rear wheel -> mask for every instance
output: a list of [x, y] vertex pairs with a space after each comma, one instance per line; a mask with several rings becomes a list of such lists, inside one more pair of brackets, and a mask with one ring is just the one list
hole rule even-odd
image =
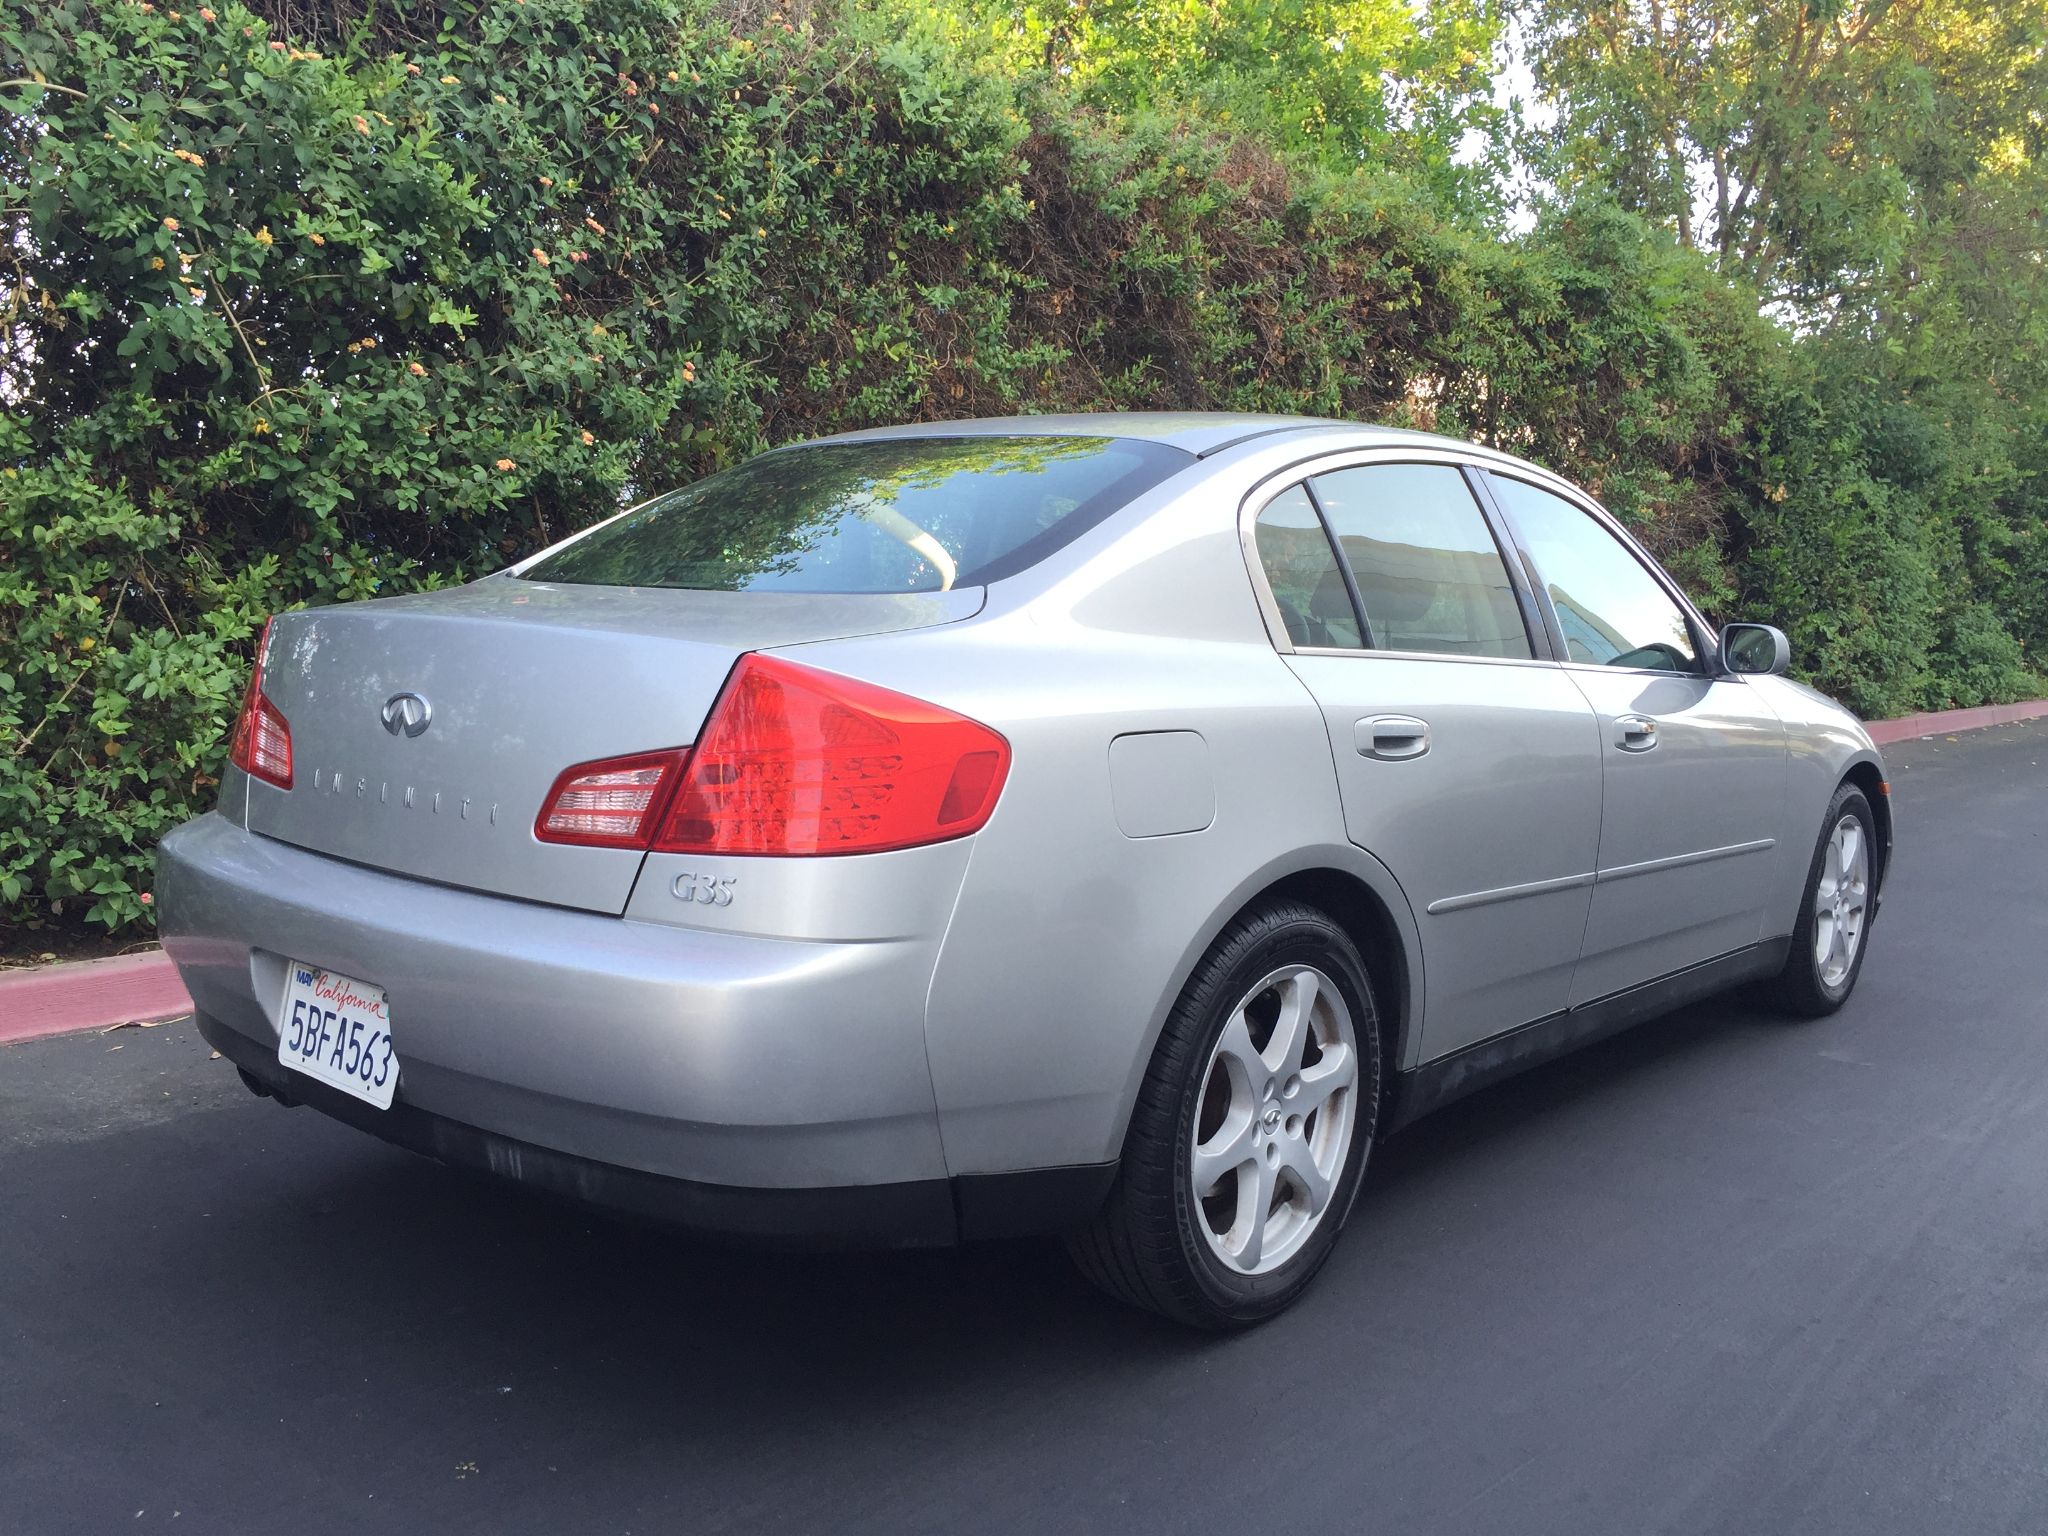
[[1788, 1011], [1806, 1017], [1820, 1017], [1836, 1011], [1846, 1001], [1860, 973], [1875, 890], [1875, 818], [1862, 790], [1845, 783], [1831, 801], [1810, 866], [1806, 890], [1785, 968], [1769, 986], [1770, 999]]
[[1263, 908], [1233, 923], [1197, 967], [1168, 1020], [1139, 1093], [1116, 1182], [1102, 1214], [1069, 1242], [1076, 1261], [1091, 1280], [1120, 1299], [1197, 1327], [1249, 1326], [1284, 1309], [1305, 1289], [1331, 1250], [1356, 1195], [1378, 1118], [1380, 1096], [1378, 1021], [1366, 968], [1348, 936], [1325, 913], [1288, 901]]

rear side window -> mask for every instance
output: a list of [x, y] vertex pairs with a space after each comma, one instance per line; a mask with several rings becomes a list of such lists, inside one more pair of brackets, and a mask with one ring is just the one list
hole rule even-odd
[[802, 446], [772, 451], [643, 505], [526, 568], [526, 579], [575, 584], [838, 593], [929, 592], [982, 584], [1026, 569], [1195, 459], [1163, 444], [1131, 439], [1069, 436], [966, 436], [882, 439]]
[[1320, 519], [1305, 489], [1297, 484], [1278, 496], [1260, 513], [1256, 526], [1258, 556], [1291, 641], [1298, 647], [1357, 648], [1362, 644], [1352, 600]]
[[1381, 649], [1467, 656], [1528, 659], [1534, 654], [1502, 556], [1482, 513], [1458, 469], [1446, 464], [1391, 464], [1338, 470], [1310, 482], [1360, 590], [1372, 644]]

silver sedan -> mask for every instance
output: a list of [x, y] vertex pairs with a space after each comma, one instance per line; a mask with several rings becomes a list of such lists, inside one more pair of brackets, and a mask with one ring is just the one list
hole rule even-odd
[[944, 423], [850, 434], [777, 450], [626, 512], [505, 571], [445, 592], [280, 614], [264, 634], [217, 810], [174, 831], [160, 850], [161, 928], [211, 1041], [259, 1094], [314, 1107], [398, 1144], [556, 1192], [734, 1234], [909, 1244], [1061, 1231], [1085, 1272], [1119, 1297], [1199, 1326], [1244, 1325], [1287, 1306], [1330, 1254], [1378, 1140], [1424, 1111], [1520, 1067], [1719, 989], [1756, 982], [1796, 1014], [1837, 1009], [1856, 983], [1892, 840], [1882, 761], [1853, 716], [1787, 677], [1785, 637], [1763, 624], [1714, 630], [1616, 522], [1566, 480], [1497, 451], [1426, 435], [1297, 417], [1109, 415]]

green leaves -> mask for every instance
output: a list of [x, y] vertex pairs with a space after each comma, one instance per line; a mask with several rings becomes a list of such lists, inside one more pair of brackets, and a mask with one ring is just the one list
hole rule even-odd
[[[907, 418], [1093, 408], [1263, 408], [1410, 423], [1505, 444], [1589, 480], [1708, 601], [1786, 623], [1817, 678], [1870, 708], [2013, 691], [2048, 634], [2048, 547], [2037, 512], [2048, 441], [2007, 399], [2041, 400], [2048, 322], [2018, 281], [2039, 258], [1990, 214], [1918, 278], [1942, 325], [1824, 354], [1761, 317], [1756, 292], [1660, 233], [1649, 192], [1612, 177], [1510, 241], [1484, 225], [1495, 166], [1449, 158], [1481, 113], [1491, 8], [1368, 3], [948, 8], [843, 0], [797, 15], [699, 0], [461, 0], [367, 10], [347, 40], [272, 37], [261, 8], [48, 0], [0, 6], [0, 78], [36, 85], [0, 89], [0, 230], [18, 267], [0, 285], [0, 919], [139, 926], [156, 836], [210, 803], [254, 634], [272, 610], [403, 593], [480, 575], [646, 495], [797, 436]], [[2010, 70], [1984, 91], [2034, 101]]]

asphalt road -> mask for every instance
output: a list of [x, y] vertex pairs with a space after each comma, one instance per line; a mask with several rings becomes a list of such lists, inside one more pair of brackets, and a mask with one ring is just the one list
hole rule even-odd
[[10, 1531], [461, 1532], [1157, 1532], [1956, 1533], [2048, 1531], [2048, 726], [2031, 724], [1891, 749], [1902, 850], [1857, 998], [1831, 1021], [1789, 1026], [1727, 1001], [1696, 1007], [1443, 1111], [1382, 1148], [1345, 1242], [1305, 1305], [1246, 1337], [1197, 1339], [1095, 1297], [1046, 1246], [856, 1259], [729, 1252], [542, 1203], [248, 1096], [186, 1026], [58, 1038], [0, 1049], [0, 1528]]

